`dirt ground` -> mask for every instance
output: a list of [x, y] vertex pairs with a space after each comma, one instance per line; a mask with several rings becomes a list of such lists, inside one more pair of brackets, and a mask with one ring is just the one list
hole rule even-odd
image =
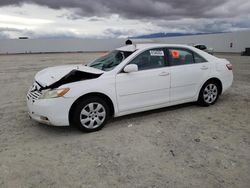
[[223, 95], [216, 104], [210, 107], [200, 107], [194, 104], [187, 104], [118, 118], [108, 123], [104, 129], [95, 133], [85, 134], [72, 127], [53, 127], [40, 124], [32, 121], [28, 118], [25, 98], [27, 90], [32, 83], [36, 72], [48, 66], [67, 64], [85, 63], [101, 54], [93, 53], [77, 53], [75, 54], [8, 55], [0, 56], [0, 187], [21, 187], [25, 188], [32, 187], [95, 187], [117, 187], [121, 188], [130, 187], [198, 187], [226, 187], [249, 187], [250, 181], [250, 57], [243, 57], [236, 55], [218, 55], [230, 60], [234, 66], [234, 74], [235, 78], [232, 88]]

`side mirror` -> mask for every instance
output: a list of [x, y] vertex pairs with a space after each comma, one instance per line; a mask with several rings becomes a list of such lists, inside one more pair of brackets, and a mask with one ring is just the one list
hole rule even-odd
[[128, 64], [130, 65], [126, 65], [123, 70], [124, 70], [125, 73], [137, 72], [138, 70], [138, 66], [135, 64]]

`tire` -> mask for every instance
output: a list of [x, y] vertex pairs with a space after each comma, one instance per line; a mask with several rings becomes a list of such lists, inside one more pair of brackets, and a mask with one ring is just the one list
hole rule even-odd
[[205, 83], [201, 89], [199, 94], [198, 103], [199, 104], [202, 106], [209, 106], [215, 104], [219, 97], [219, 86], [217, 82], [213, 81], [209, 81]]
[[106, 102], [102, 98], [98, 97], [90, 97], [82, 101], [79, 101], [74, 108], [74, 111], [71, 118], [71, 124], [78, 127], [78, 128], [84, 132], [94, 132], [102, 129], [105, 125], [107, 121], [110, 116], [110, 111], [109, 107]]

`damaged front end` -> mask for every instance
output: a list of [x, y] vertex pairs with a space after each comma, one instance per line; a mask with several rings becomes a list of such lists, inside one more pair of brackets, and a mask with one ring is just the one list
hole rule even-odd
[[[66, 66], [62, 71], [62, 67], [58, 67], [48, 68], [39, 72], [35, 77], [35, 81], [33, 85], [30, 89], [27, 95], [27, 99], [33, 101], [31, 102], [35, 102], [37, 99], [52, 98], [63, 96], [65, 94], [69, 91], [69, 88], [56, 89], [63, 85], [70, 83], [77, 82], [85, 80], [94, 79], [99, 77], [104, 73], [101, 71], [97, 70], [87, 67], [86, 66], [82, 67], [77, 66], [70, 70]], [[62, 73], [66, 70], [64, 69], [68, 69], [68, 73], [64, 75]]]
[[43, 90], [48, 89], [54, 89], [60, 87], [62, 85], [75, 82], [91, 79], [93, 79], [97, 78], [101, 76], [101, 74], [96, 74], [87, 72], [83, 72], [79, 70], [73, 70], [71, 71], [67, 74], [61, 78], [61, 79], [50, 85], [43, 88]]

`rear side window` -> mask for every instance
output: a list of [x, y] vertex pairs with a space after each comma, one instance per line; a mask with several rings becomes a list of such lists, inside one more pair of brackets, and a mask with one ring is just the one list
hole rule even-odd
[[191, 51], [183, 49], [169, 49], [169, 60], [171, 65], [174, 66], [182, 65], [191, 64], [195, 63], [193, 53]]
[[195, 48], [202, 50], [206, 50], [208, 48], [204, 45], [196, 45], [193, 47], [197, 47]]
[[138, 67], [139, 71], [141, 70], [145, 70], [158, 68], [165, 67], [165, 53], [164, 49], [150, 49], [152, 50], [148, 50], [144, 52], [143, 52], [133, 59], [129, 64], [136, 64]]
[[195, 53], [194, 54], [193, 52], [194, 56], [195, 63], [200, 63], [207, 62], [207, 60], [206, 60], [202, 57], [199, 55]]
[[204, 58], [194, 52], [191, 51], [186, 49], [169, 49], [169, 61], [172, 66], [185, 65], [197, 63], [201, 63], [206, 62], [208, 61], [204, 59]]
[[204, 45], [200, 45], [200, 48], [198, 49], [205, 50], [208, 48]]

